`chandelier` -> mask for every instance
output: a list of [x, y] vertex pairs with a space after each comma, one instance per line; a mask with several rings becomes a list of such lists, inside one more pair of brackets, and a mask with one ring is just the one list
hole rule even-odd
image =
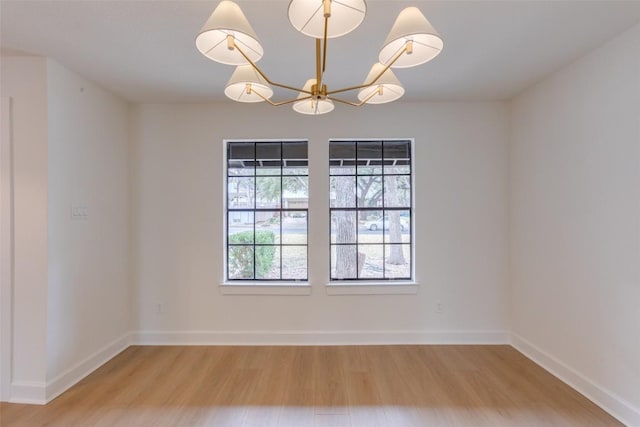
[[[293, 109], [299, 113], [317, 115], [333, 111], [335, 102], [357, 107], [367, 104], [379, 104], [398, 100], [404, 93], [404, 89], [390, 68], [407, 68], [422, 64], [436, 57], [443, 48], [443, 40], [417, 7], [408, 7], [400, 12], [379, 54], [378, 63], [374, 64], [363, 84], [329, 90], [322, 80], [326, 69], [327, 39], [345, 35], [359, 26], [366, 14], [366, 0], [291, 0], [288, 10], [289, 21], [296, 30], [315, 39], [315, 78], [309, 78], [302, 88], [272, 81], [256, 64], [265, 53], [256, 34], [239, 6], [230, 0], [222, 0], [202, 28], [195, 41], [197, 49], [208, 58], [223, 64], [237, 66], [225, 88], [225, 95], [236, 101], [249, 103], [265, 101], [274, 107], [293, 103]], [[273, 93], [272, 86], [297, 92], [294, 98], [276, 102], [271, 100]], [[341, 94], [357, 90], [358, 103], [339, 98]]]

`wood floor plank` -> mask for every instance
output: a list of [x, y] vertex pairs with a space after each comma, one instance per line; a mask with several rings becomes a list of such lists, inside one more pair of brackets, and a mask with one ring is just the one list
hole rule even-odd
[[288, 427], [313, 426], [314, 418], [314, 408], [313, 401], [314, 397], [313, 378], [315, 347], [294, 347], [293, 356], [290, 367], [290, 375], [285, 378], [285, 390], [283, 398], [283, 407], [280, 413], [277, 426]]
[[618, 426], [622, 425], [600, 408], [509, 346], [402, 346], [280, 346], [248, 347], [236, 346], [204, 346], [130, 347], [46, 406], [0, 403], [0, 427], [75, 426], [163, 426], [302, 427], [322, 426], [341, 427], [478, 426]]
[[346, 391], [348, 400], [348, 406], [352, 427], [384, 427], [389, 426], [383, 406], [383, 402], [373, 375], [368, 372], [347, 372], [345, 375]]
[[314, 405], [316, 414], [346, 414], [348, 405], [346, 391], [343, 361], [340, 357], [339, 348], [334, 346], [324, 346], [322, 347], [315, 347], [314, 358], [314, 367], [313, 371], [314, 377]]
[[375, 380], [384, 405], [383, 406], [387, 421], [390, 425], [395, 426], [419, 427], [424, 425], [419, 405], [420, 395], [416, 390], [412, 390], [410, 386], [406, 381], [406, 377], [400, 374], [401, 365], [400, 367], [393, 358], [394, 353], [402, 351], [403, 346], [377, 346], [371, 348], [368, 354]]
[[242, 427], [277, 427], [284, 405], [287, 384], [291, 379], [290, 367], [294, 357], [294, 347], [262, 347], [259, 352], [261, 360], [260, 364], [262, 371], [257, 381], [250, 404], [246, 411]]

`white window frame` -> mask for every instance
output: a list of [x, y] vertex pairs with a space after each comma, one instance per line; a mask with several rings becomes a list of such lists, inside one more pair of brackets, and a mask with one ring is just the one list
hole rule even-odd
[[222, 150], [223, 165], [222, 170], [223, 184], [223, 217], [222, 226], [223, 279], [219, 287], [222, 294], [227, 295], [311, 295], [311, 287], [309, 281], [309, 260], [307, 259], [307, 281], [271, 281], [249, 280], [229, 280], [227, 276], [228, 268], [227, 238], [228, 198], [228, 155], [227, 157], [229, 143], [238, 142], [288, 142], [307, 141], [307, 145], [310, 141], [306, 138], [290, 139], [255, 139], [249, 138], [245, 139], [223, 139]]
[[[416, 250], [415, 203], [415, 196], [416, 192], [415, 181], [415, 138], [332, 138], [327, 142], [334, 141], [410, 141], [411, 161], [410, 173], [411, 191], [411, 209], [410, 220], [411, 245], [410, 249], [411, 257], [410, 280], [402, 279], [394, 280], [396, 279], [374, 280], [359, 279], [351, 280], [347, 279], [341, 280], [333, 280], [330, 278], [326, 286], [327, 295], [365, 295], [416, 294], [418, 291], [418, 283], [416, 279], [416, 262], [415, 254]], [[328, 243], [328, 247], [331, 248], [331, 238], [329, 229]], [[328, 270], [328, 276], [331, 277], [331, 267], [329, 261]], [[325, 159], [328, 163], [329, 158]], [[329, 183], [330, 175], [327, 180]]]

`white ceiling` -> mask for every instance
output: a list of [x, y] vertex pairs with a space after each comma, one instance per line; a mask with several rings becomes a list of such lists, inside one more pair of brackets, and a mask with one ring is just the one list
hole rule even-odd
[[[441, 55], [431, 62], [418, 67], [397, 70], [396, 74], [407, 90], [404, 101], [438, 100], [486, 100], [507, 99], [543, 77], [610, 39], [640, 21], [640, 0], [624, 1], [530, 1], [514, 0], [492, 1], [391, 1], [369, 0], [367, 16], [360, 27], [346, 36], [329, 41], [325, 80], [330, 89], [362, 83], [399, 11], [409, 5], [418, 6], [444, 38], [444, 47]], [[194, 37], [217, 4], [217, 0], [207, 1], [90, 1], [13, 1], [1, 0], [1, 46], [5, 53], [14, 50], [48, 56], [133, 102], [206, 102], [224, 100], [223, 89], [233, 69], [207, 59], [195, 49]], [[314, 40], [294, 31], [287, 19], [287, 0], [238, 1], [261, 40], [266, 54], [259, 64], [273, 81], [299, 86], [315, 74]], [[277, 91], [274, 99], [292, 95]]]

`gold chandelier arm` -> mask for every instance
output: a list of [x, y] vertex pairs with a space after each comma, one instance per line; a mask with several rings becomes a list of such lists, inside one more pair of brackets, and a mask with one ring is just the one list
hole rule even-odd
[[298, 101], [302, 101], [307, 100], [312, 98], [312, 96], [311, 95], [301, 98], [297, 98], [278, 102], [274, 102], [272, 101], [268, 98], [264, 96], [259, 92], [252, 88], [252, 92], [259, 96], [261, 98], [268, 103], [273, 106], [280, 106], [293, 103]]
[[340, 103], [346, 104], [351, 106], [358, 107], [362, 106], [366, 103], [377, 94], [378, 94], [378, 91], [373, 91], [372, 93], [368, 95], [365, 99], [358, 103], [353, 102], [333, 97], [327, 97], [327, 98]]
[[269, 79], [266, 75], [247, 55], [235, 42], [235, 38], [233, 41], [233, 48], [237, 49], [241, 54], [248, 62], [260, 75], [266, 81], [271, 85], [298, 92], [302, 92], [312, 96], [312, 94], [310, 91], [275, 82]]
[[382, 76], [401, 56], [409, 51], [409, 43], [408, 41], [404, 48], [397, 53], [392, 59], [380, 72], [372, 81], [360, 85], [348, 87], [327, 92], [327, 95], [331, 95], [336, 93], [340, 93], [364, 88], [369, 87], [375, 84]]

